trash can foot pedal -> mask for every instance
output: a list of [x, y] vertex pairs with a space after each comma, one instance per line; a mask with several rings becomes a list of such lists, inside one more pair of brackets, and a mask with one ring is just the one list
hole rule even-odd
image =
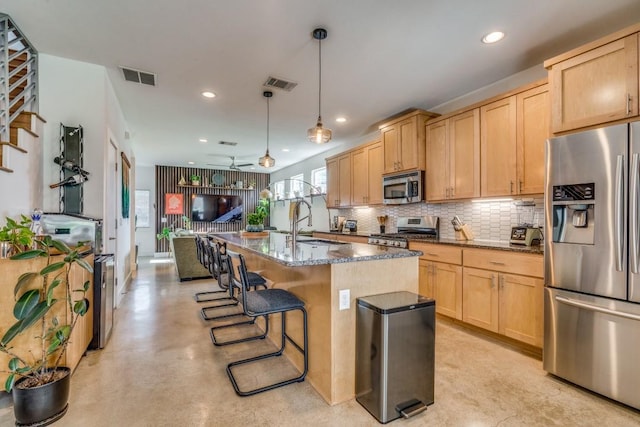
[[428, 408], [423, 402], [416, 399], [412, 399], [410, 400], [396, 405], [396, 410], [405, 418], [409, 418], [422, 412]]

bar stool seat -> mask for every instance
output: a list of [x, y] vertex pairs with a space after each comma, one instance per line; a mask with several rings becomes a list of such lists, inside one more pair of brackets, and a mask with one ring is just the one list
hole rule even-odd
[[304, 302], [286, 290], [278, 289], [267, 289], [265, 290], [258, 290], [246, 293], [246, 298], [243, 303], [245, 306], [245, 313], [250, 316], [257, 316], [272, 313], [281, 312], [285, 310], [292, 310], [304, 307]]

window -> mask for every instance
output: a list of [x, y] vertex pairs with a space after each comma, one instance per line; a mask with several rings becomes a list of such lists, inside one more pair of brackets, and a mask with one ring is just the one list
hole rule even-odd
[[317, 189], [319, 193], [326, 193], [327, 189], [326, 171], [326, 167], [320, 167], [322, 168], [315, 169], [311, 171], [311, 184]]
[[284, 181], [278, 181], [274, 183], [273, 183], [271, 187], [273, 196], [276, 200], [280, 200], [284, 199], [285, 195], [285, 185]]
[[304, 197], [304, 174], [299, 174], [291, 177], [289, 182], [290, 198], [300, 197]]
[[150, 190], [135, 190], [135, 227], [146, 228], [150, 227]]

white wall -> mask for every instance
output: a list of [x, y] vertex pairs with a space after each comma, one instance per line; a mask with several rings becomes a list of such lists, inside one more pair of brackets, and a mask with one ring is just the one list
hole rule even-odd
[[137, 166], [136, 171], [136, 190], [150, 190], [150, 214], [151, 227], [143, 228], [138, 227], [135, 233], [135, 241], [138, 246], [139, 256], [153, 256], [155, 252], [155, 244], [156, 240], [155, 225], [156, 202], [155, 179], [155, 166]]

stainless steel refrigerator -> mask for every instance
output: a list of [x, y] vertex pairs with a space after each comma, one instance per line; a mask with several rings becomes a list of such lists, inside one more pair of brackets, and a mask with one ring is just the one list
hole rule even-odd
[[546, 233], [545, 244], [545, 278], [543, 367], [548, 372], [613, 399], [640, 409], [640, 394], [637, 390], [640, 383], [640, 250], [640, 123], [611, 126], [550, 139], [546, 145], [545, 208]]

